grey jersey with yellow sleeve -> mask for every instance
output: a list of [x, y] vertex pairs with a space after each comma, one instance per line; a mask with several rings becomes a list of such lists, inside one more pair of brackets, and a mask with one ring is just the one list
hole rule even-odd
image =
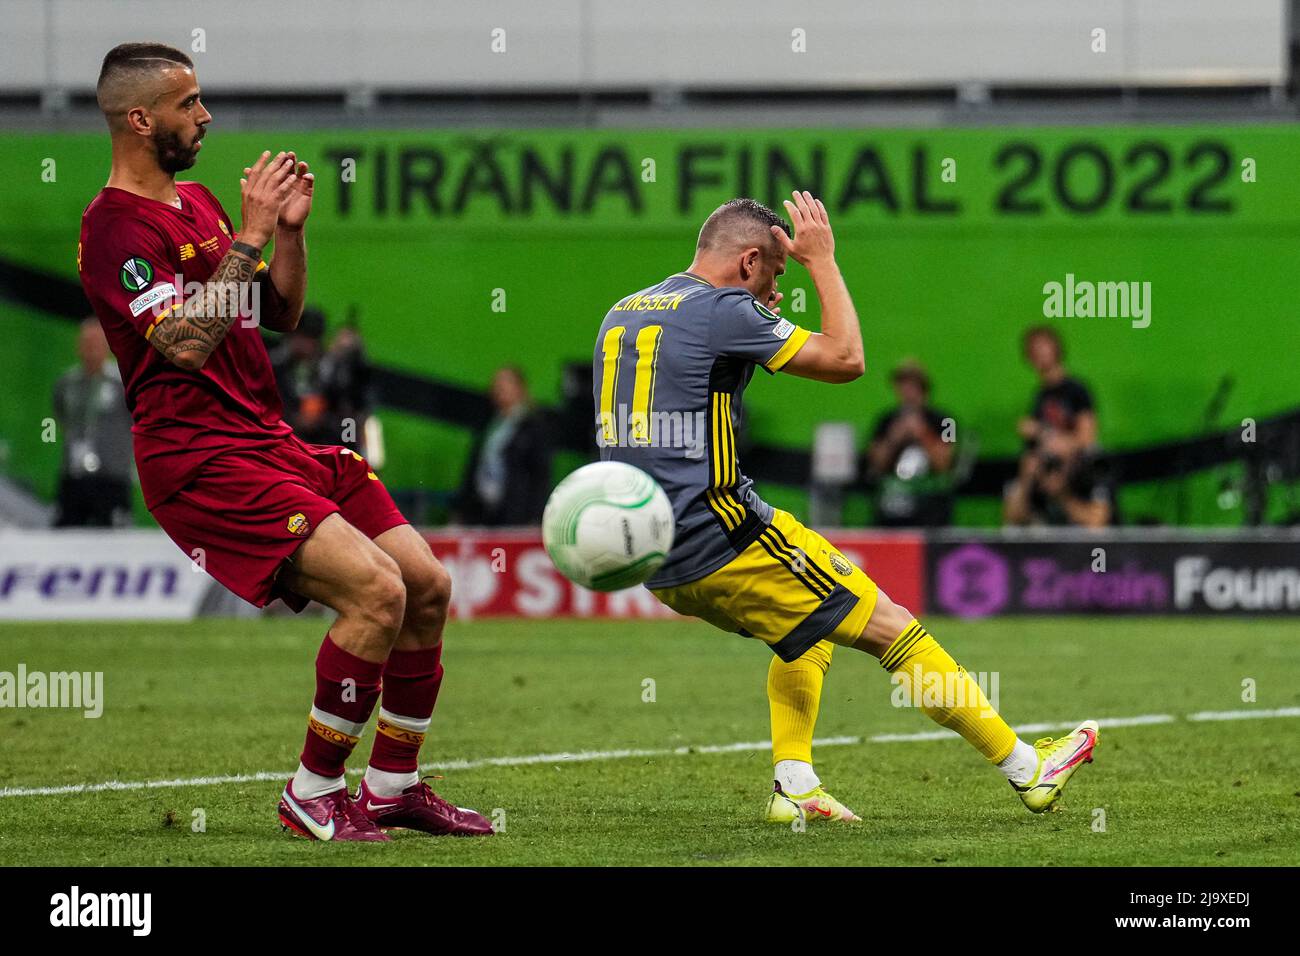
[[692, 274], [679, 273], [619, 301], [606, 315], [596, 340], [593, 363], [596, 433], [601, 459], [630, 463], [656, 478], [673, 504], [676, 524], [675, 543], [665, 563], [647, 583], [651, 588], [668, 587], [700, 579], [728, 562], [752, 543], [771, 520], [772, 508], [759, 498], [737, 461], [735, 428], [743, 393], [757, 365], [775, 373], [799, 350], [811, 333], [766, 309], [746, 290], [734, 287], [719, 288]]

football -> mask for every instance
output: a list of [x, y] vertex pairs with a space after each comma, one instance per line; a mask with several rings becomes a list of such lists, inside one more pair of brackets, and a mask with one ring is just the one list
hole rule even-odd
[[675, 518], [668, 497], [655, 480], [635, 466], [607, 460], [580, 467], [563, 479], [551, 493], [544, 511], [542, 523], [544, 547], [558, 570], [573, 582], [595, 591], [615, 591], [645, 582], [661, 566], [673, 544]]

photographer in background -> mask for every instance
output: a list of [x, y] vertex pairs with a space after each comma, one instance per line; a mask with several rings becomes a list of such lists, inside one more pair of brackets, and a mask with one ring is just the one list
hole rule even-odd
[[122, 526], [131, 522], [132, 435], [130, 414], [126, 406], [123, 386], [116, 364], [108, 362], [109, 347], [99, 320], [92, 316], [82, 321], [78, 341], [79, 365], [68, 370], [56, 381], [51, 399], [62, 448], [62, 455], [55, 526]]
[[284, 418], [302, 441], [317, 444], [343, 445], [365, 456], [365, 420], [369, 413], [369, 366], [359, 333], [351, 322], [338, 330], [328, 348], [324, 344], [327, 324], [325, 314], [318, 308], [306, 307], [297, 327], [268, 349], [284, 409]]
[[929, 404], [931, 385], [926, 369], [914, 360], [905, 360], [893, 369], [890, 379], [899, 404], [878, 419], [867, 454], [868, 478], [878, 487], [875, 498], [876, 524], [888, 527], [941, 526], [950, 523], [953, 507], [952, 487], [948, 478], [954, 463], [954, 442], [943, 440], [944, 424], [947, 415]]
[[489, 394], [494, 410], [492, 418], [477, 436], [470, 454], [453, 514], [453, 523], [490, 526], [519, 526], [539, 523], [551, 488], [551, 442], [546, 421], [533, 406], [522, 370], [512, 365], [499, 368], [494, 374]]
[[1090, 392], [1082, 382], [1068, 375], [1064, 365], [1064, 346], [1056, 329], [1038, 325], [1026, 331], [1023, 339], [1024, 355], [1041, 379], [1030, 416], [1020, 420], [1018, 430], [1025, 443], [1016, 479], [1009, 483], [1004, 495], [1004, 520], [1009, 525], [1045, 524], [1102, 527], [1112, 523], [1114, 513], [1112, 489], [1096, 464], [1097, 420]]

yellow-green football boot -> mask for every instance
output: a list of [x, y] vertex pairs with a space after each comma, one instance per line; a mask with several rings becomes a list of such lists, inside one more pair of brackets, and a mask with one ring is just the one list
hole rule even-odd
[[780, 823], [788, 825], [801, 818], [806, 823], [816, 820], [862, 822], [860, 817], [819, 786], [808, 793], [800, 795], [788, 795], [784, 793], [779, 783], [774, 781], [774, 789], [767, 804], [766, 821], [770, 823]]
[[1039, 766], [1035, 775], [1025, 786], [1011, 784], [1031, 812], [1040, 813], [1054, 809], [1064, 787], [1079, 767], [1093, 761], [1093, 752], [1099, 741], [1099, 730], [1096, 721], [1086, 720], [1067, 736], [1059, 739], [1043, 738], [1035, 742], [1034, 746], [1039, 756]]

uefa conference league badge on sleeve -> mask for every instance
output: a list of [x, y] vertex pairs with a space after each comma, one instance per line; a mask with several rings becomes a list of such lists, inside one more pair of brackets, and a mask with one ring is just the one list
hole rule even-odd
[[170, 282], [161, 282], [151, 287], [155, 274], [153, 267], [146, 259], [136, 256], [125, 261], [119, 271], [119, 280], [125, 291], [142, 293], [129, 303], [129, 309], [133, 317], [137, 317], [160, 302], [174, 298], [176, 294], [176, 287]]
[[751, 299], [752, 304], [756, 312], [761, 316], [776, 323], [770, 331], [779, 339], [787, 339], [795, 328], [794, 324], [776, 314], [757, 301], [757, 299]]
[[139, 292], [145, 290], [153, 280], [154, 270], [151, 264], [143, 258], [137, 256], [126, 259], [119, 272], [119, 281], [124, 289], [129, 292]]

